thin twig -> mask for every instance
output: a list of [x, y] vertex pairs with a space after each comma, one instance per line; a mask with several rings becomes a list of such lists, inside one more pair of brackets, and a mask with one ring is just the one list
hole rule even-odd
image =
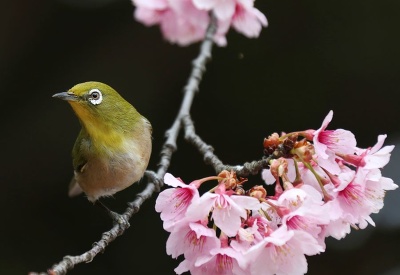
[[[84, 263], [88, 263], [92, 261], [98, 254], [104, 252], [107, 246], [119, 236], [123, 234], [128, 227], [124, 227], [124, 226], [116, 222], [111, 230], [103, 233], [101, 239], [93, 245], [92, 249], [80, 255], [76, 256], [65, 256], [62, 261], [56, 264], [50, 269], [47, 272], [47, 274], [55, 275], [66, 274], [70, 270], [74, 268], [77, 264]], [[128, 221], [133, 215], [139, 211], [140, 207], [145, 200], [149, 199], [156, 190], [160, 190], [162, 183], [153, 171], [146, 171], [146, 175], [149, 179], [153, 179], [153, 182], [149, 181], [144, 190], [137, 194], [135, 200], [129, 203], [125, 211], [122, 215], [122, 218]], [[36, 273], [32, 273], [29, 275], [33, 275]]]
[[247, 162], [242, 165], [235, 165], [235, 166], [223, 164], [223, 163], [214, 153], [214, 148], [210, 145], [204, 142], [199, 135], [196, 134], [194, 125], [190, 115], [186, 115], [182, 120], [184, 126], [185, 132], [185, 139], [194, 146], [195, 146], [203, 157], [205, 163], [212, 166], [217, 174], [224, 170], [235, 171], [237, 176], [246, 177], [250, 175], [254, 175], [259, 173], [263, 169], [269, 167], [269, 162], [274, 156], [272, 155], [267, 158], [263, 158], [260, 160], [249, 162]]

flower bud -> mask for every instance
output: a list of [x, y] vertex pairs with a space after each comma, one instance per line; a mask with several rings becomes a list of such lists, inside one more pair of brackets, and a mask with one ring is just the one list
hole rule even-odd
[[253, 186], [248, 192], [248, 194], [251, 198], [252, 197], [256, 198], [260, 200], [261, 199], [265, 199], [267, 194], [267, 193], [266, 189], [263, 186], [259, 185], [255, 185], [257, 186]]

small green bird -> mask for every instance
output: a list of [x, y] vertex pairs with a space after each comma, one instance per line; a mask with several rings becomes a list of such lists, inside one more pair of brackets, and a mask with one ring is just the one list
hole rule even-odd
[[53, 97], [68, 101], [78, 118], [82, 127], [72, 151], [74, 175], [69, 188], [69, 196], [79, 195], [83, 190], [89, 201], [94, 202], [100, 198], [110, 196], [128, 187], [142, 178], [147, 167], [152, 149], [152, 127], [149, 121], [144, 117], [129, 103], [124, 99], [112, 88], [104, 83], [96, 82], [84, 82], [74, 86], [66, 92], [54, 94]]

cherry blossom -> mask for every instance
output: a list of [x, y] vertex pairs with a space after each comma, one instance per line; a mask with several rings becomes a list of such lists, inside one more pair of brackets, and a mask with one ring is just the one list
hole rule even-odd
[[209, 251], [215, 248], [220, 247], [220, 242], [216, 235], [215, 230], [208, 228], [207, 225], [202, 222], [190, 222], [186, 220], [179, 223], [172, 231], [167, 241], [167, 254], [173, 256], [171, 257], [176, 258], [180, 255], [184, 254], [186, 259], [192, 259], [196, 258], [204, 253], [208, 255]]
[[338, 173], [340, 169], [335, 161], [336, 153], [345, 154], [352, 154], [355, 152], [356, 144], [356, 140], [353, 133], [349, 131], [343, 129], [331, 130], [326, 130], [327, 126], [331, 122], [333, 115], [333, 111], [330, 111], [324, 120], [321, 126], [318, 130], [307, 130], [312, 134], [315, 150], [316, 155], [318, 156], [318, 161], [319, 165], [327, 170], [332, 173]]
[[246, 255], [252, 262], [251, 267], [250, 265], [251, 274], [268, 274], [272, 275], [277, 274], [305, 274], [308, 269], [305, 255], [314, 255], [324, 251], [323, 247], [308, 233], [298, 230], [288, 230], [284, 225], [270, 234], [270, 236], [266, 237], [260, 242], [250, 248]]
[[330, 222], [328, 214], [326, 215], [328, 208], [326, 204], [324, 204], [322, 194], [311, 186], [305, 185], [300, 188], [293, 188], [286, 191], [279, 197], [277, 203], [280, 207], [284, 207], [289, 211], [282, 218], [282, 223], [287, 225], [288, 229], [297, 230], [301, 230], [310, 234], [317, 239], [322, 230], [321, 225], [326, 225]]
[[[375, 225], [371, 215], [383, 209], [385, 193], [399, 187], [393, 180], [382, 175], [382, 169], [389, 162], [394, 145], [383, 146], [387, 135], [379, 135], [376, 145], [364, 149], [356, 147], [356, 137], [349, 131], [341, 129], [333, 130], [326, 130], [334, 112], [330, 112], [318, 130], [307, 130], [278, 134], [274, 133], [264, 140], [264, 152], [270, 168], [262, 171], [261, 176], [267, 185], [275, 185], [271, 192], [260, 185], [254, 185], [246, 190], [244, 184], [249, 183], [247, 179], [237, 177], [235, 171], [222, 171], [218, 175], [196, 180], [188, 185], [184, 184], [180, 179], [168, 174], [164, 178], [165, 183], [173, 187], [162, 192], [157, 200], [156, 210], [160, 212], [166, 230], [171, 233], [167, 241], [167, 253], [175, 258], [182, 255], [184, 259], [174, 271], [179, 274], [188, 271], [193, 274], [305, 274], [308, 269], [306, 256], [311, 256], [326, 251], [326, 237], [342, 239], [354, 228], [364, 229], [369, 225]], [[217, 184], [208, 191], [200, 195], [199, 186], [217, 179]], [[206, 0], [203, 4], [216, 5], [217, 0]]]
[[197, 0], [131, 0], [136, 7], [134, 15], [137, 20], [147, 26], [160, 25], [161, 31], [165, 39], [172, 43], [184, 46], [203, 40], [205, 36], [206, 30], [210, 22], [209, 12], [213, 12], [217, 20], [217, 31], [213, 40], [220, 46], [224, 46], [227, 44], [226, 35], [231, 26], [239, 32], [250, 38], [258, 37], [262, 28], [267, 26], [267, 19], [259, 10], [253, 7], [255, 0], [227, 0], [223, 1]]
[[170, 174], [166, 173], [164, 180], [165, 184], [169, 185], [173, 187], [179, 187], [181, 188], [167, 189], [161, 192], [157, 198], [155, 208], [157, 212], [161, 212], [161, 218], [164, 222], [164, 229], [168, 230], [173, 227], [176, 222], [181, 220], [185, 215], [187, 209], [190, 204], [193, 200], [197, 200], [199, 198], [198, 187], [198, 182], [195, 181], [188, 185], [185, 184], [181, 181]]
[[221, 237], [221, 246], [217, 248], [211, 249], [209, 254], [204, 254], [199, 256], [194, 265], [196, 267], [191, 269], [191, 274], [198, 274], [200, 275], [205, 273], [229, 275], [229, 274], [236, 275], [244, 275], [249, 273], [247, 269], [248, 264], [246, 259], [241, 252], [235, 250], [235, 249], [228, 245], [228, 240], [226, 236]]
[[202, 196], [188, 208], [187, 215], [192, 218], [197, 219], [202, 219], [208, 216], [211, 211], [211, 217], [215, 224], [228, 236], [235, 236], [241, 225], [241, 218], [246, 219], [247, 215], [246, 209], [257, 210], [260, 206], [259, 201], [256, 199], [251, 197], [232, 195], [232, 192], [226, 191], [224, 184], [220, 184], [216, 189], [215, 193], [207, 193]]

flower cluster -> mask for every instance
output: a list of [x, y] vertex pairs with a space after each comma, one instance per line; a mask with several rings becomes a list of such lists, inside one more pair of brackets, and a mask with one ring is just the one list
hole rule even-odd
[[217, 20], [218, 28], [214, 38], [215, 42], [222, 47], [227, 44], [225, 36], [231, 26], [239, 32], [251, 38], [258, 37], [262, 27], [267, 25], [267, 19], [258, 9], [254, 8], [254, 0], [155, 0], [131, 0], [136, 7], [134, 17], [140, 22], [148, 26], [159, 24], [164, 38], [171, 42], [184, 46], [204, 39], [206, 31], [210, 21], [210, 12], [213, 12]]
[[[264, 140], [264, 149], [271, 168], [262, 171], [262, 177], [267, 185], [276, 184], [272, 188], [273, 194], [268, 194], [265, 187], [258, 185], [247, 190], [243, 187], [246, 179], [238, 178], [234, 171], [222, 171], [219, 175], [196, 180], [188, 184], [167, 173], [163, 182], [172, 187], [161, 192], [156, 202], [156, 211], [161, 213], [164, 229], [170, 233], [167, 243], [167, 253], [175, 258], [183, 254], [184, 259], [174, 271], [178, 274], [189, 271], [193, 274], [303, 274], [307, 272], [306, 256], [318, 254], [325, 250], [325, 239], [329, 236], [340, 239], [350, 232], [351, 227], [364, 229], [368, 224], [374, 225], [370, 215], [378, 212], [383, 206], [385, 190], [392, 190], [398, 187], [392, 180], [381, 175], [381, 170], [389, 161], [394, 146], [383, 146], [386, 135], [380, 135], [376, 144], [372, 147], [364, 149], [357, 147], [354, 135], [349, 131], [341, 129], [333, 130], [326, 129], [334, 114], [331, 110], [318, 130], [308, 130], [278, 135], [276, 132]], [[208, 192], [199, 195], [199, 185], [216, 179], [217, 185]]]

